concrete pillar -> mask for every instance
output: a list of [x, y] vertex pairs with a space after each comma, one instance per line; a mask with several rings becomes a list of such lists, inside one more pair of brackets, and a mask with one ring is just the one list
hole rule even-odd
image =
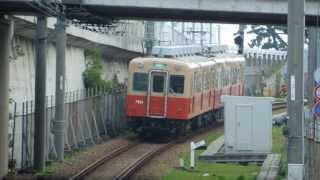
[[13, 35], [13, 22], [6, 16], [1, 15], [0, 18], [0, 180], [7, 174], [8, 170], [8, 132], [9, 110], [9, 49], [10, 45]]
[[261, 96], [261, 84], [262, 74], [260, 70], [259, 71], [259, 67], [256, 62], [258, 57], [259, 56], [253, 55], [255, 56], [248, 56], [246, 57], [245, 70], [244, 77], [245, 75], [244, 85], [245, 83], [245, 95], [248, 96]]
[[35, 122], [34, 155], [35, 153], [34, 160], [34, 167], [36, 171], [42, 172], [45, 167], [45, 158], [46, 140], [47, 132], [46, 134], [47, 129], [45, 112], [46, 112], [45, 104], [46, 96], [46, 57], [47, 35], [47, 20], [45, 16], [38, 16], [37, 20], [36, 35], [36, 52], [35, 85]]
[[288, 3], [288, 75], [289, 79], [288, 84], [289, 84], [288, 99], [288, 113], [289, 117], [288, 126], [288, 150], [287, 154], [288, 170], [288, 175], [289, 179], [303, 180], [304, 164], [304, 119], [303, 108], [304, 104], [303, 99], [304, 91], [303, 76], [304, 78], [303, 69], [304, 47], [305, 37], [304, 39], [305, 31], [305, 0], [289, 0]]
[[255, 67], [246, 67], [245, 74], [245, 95], [248, 96], [262, 96], [261, 83], [262, 78], [262, 74], [258, 72], [253, 68]]
[[58, 18], [58, 21], [56, 25], [56, 104], [55, 119], [53, 123], [54, 142], [59, 162], [64, 160], [64, 132], [65, 128], [64, 109], [64, 105], [65, 83], [65, 62], [66, 40], [66, 26], [65, 19], [63, 18]]

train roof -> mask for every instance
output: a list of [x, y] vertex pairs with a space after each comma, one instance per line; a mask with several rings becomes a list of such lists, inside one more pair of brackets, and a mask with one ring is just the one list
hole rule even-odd
[[131, 61], [131, 63], [145, 63], [162, 62], [170, 64], [173, 63], [173, 64], [177, 64], [191, 68], [213, 64], [222, 63], [243, 62], [245, 61], [244, 56], [236, 54], [226, 53], [222, 54], [217, 54], [217, 55], [213, 57], [197, 56], [192, 56], [174, 57], [170, 58], [150, 57], [144, 57], [136, 58]]

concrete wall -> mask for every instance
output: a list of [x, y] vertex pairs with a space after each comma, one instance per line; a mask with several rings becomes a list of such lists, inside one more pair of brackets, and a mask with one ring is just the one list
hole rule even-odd
[[[33, 41], [29, 39], [20, 36], [16, 36], [14, 42], [14, 47], [11, 48], [10, 63], [10, 90], [11, 88], [10, 96], [17, 102], [21, 102], [27, 100], [32, 100], [34, 97], [35, 71], [35, 45]], [[85, 63], [84, 50], [73, 46], [68, 46], [66, 53], [66, 91], [71, 91], [84, 88], [82, 78], [82, 73], [85, 69]], [[47, 50], [47, 76], [46, 91], [47, 95], [54, 95], [55, 91], [55, 76], [56, 70], [55, 66], [56, 60], [56, 53], [54, 44], [49, 43]]]
[[[10, 90], [11, 88], [10, 97], [17, 102], [21, 102], [34, 99], [35, 73], [35, 45], [32, 40], [19, 36], [15, 36], [14, 41], [14, 47], [11, 47], [10, 60]], [[66, 91], [72, 91], [84, 88], [82, 77], [82, 73], [86, 68], [86, 64], [85, 49], [73, 46], [68, 46], [66, 53]], [[122, 58], [102, 57], [102, 63], [104, 71], [102, 78], [106, 80], [111, 80], [116, 74], [120, 83], [125, 83], [128, 75], [128, 65], [130, 58]], [[55, 84], [56, 62], [56, 55], [55, 44], [49, 43], [47, 51], [47, 73], [46, 94], [50, 96], [55, 94]]]
[[108, 80], [112, 80], [115, 74], [117, 77], [120, 83], [127, 83], [128, 75], [128, 69], [129, 61], [124, 59], [123, 60], [113, 59], [105, 59], [104, 57], [103, 62], [103, 69], [104, 71], [102, 77], [103, 75], [103, 79]]
[[[142, 21], [121, 21], [116, 28], [112, 28], [104, 33], [96, 33], [82, 29], [73, 25], [67, 26], [68, 44], [66, 54], [66, 92], [84, 88], [82, 77], [82, 72], [86, 69], [85, 60], [85, 49], [100, 48], [104, 56], [103, 61], [104, 73], [102, 77], [109, 81], [116, 73], [120, 82], [124, 82], [127, 78], [127, 69], [129, 60], [136, 55], [144, 51], [142, 42], [144, 34], [144, 26]], [[13, 44], [11, 48], [10, 63], [10, 86], [11, 90], [10, 97], [17, 102], [21, 102], [34, 99], [35, 73], [35, 45], [33, 41], [35, 24], [35, 17], [19, 16], [15, 18], [15, 36]], [[56, 63], [55, 38], [53, 29], [56, 21], [54, 18], [48, 18], [48, 31], [49, 35], [48, 39], [47, 60], [47, 90], [46, 94], [50, 96], [55, 94], [55, 75], [56, 71], [55, 67]]]

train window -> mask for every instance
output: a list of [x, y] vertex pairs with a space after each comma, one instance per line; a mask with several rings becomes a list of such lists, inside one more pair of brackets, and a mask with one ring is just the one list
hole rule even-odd
[[162, 93], [164, 91], [165, 77], [166, 76], [160, 75], [153, 75], [153, 92], [160, 93]]
[[171, 75], [170, 78], [170, 87], [169, 92], [172, 93], [176, 93], [183, 94], [184, 92], [184, 76], [180, 75]]
[[194, 75], [194, 86], [195, 92], [201, 92], [202, 90], [202, 73], [200, 72], [195, 72]]
[[207, 90], [209, 89], [210, 85], [210, 72], [209, 71], [205, 72], [205, 74], [204, 79], [205, 77], [204, 84], [204, 89]]
[[196, 83], [196, 88], [197, 92], [201, 92], [202, 90], [202, 86], [203, 82], [201, 81], [203, 81], [202, 76], [202, 72], [198, 72], [197, 74]]
[[146, 73], [134, 73], [133, 82], [133, 90], [136, 91], [147, 91], [148, 87], [148, 74]]

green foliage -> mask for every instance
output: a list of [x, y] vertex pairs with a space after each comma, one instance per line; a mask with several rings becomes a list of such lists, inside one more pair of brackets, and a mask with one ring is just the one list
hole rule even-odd
[[102, 78], [103, 71], [102, 60], [102, 54], [100, 50], [98, 49], [89, 49], [85, 51], [86, 63], [86, 70], [82, 73], [84, 84], [86, 89], [93, 88], [100, 88], [104, 90], [109, 92], [114, 91], [119, 91], [123, 90], [124, 86], [124, 85], [119, 83], [117, 76], [118, 75], [114, 75], [113, 79], [111, 81], [107, 81], [103, 79]]
[[277, 50], [286, 50], [288, 45], [287, 42], [286, 42], [282, 39], [281, 34], [287, 34], [287, 27], [270, 25], [266, 26], [257, 25], [253, 25], [252, 27], [251, 25], [251, 31], [247, 32], [250, 34], [255, 34], [257, 35], [255, 39], [251, 40], [250, 44], [249, 42], [249, 47], [254, 48], [252, 47], [256, 47], [264, 49], [271, 49], [273, 48]]
[[281, 155], [281, 161], [280, 166], [279, 179], [285, 179], [286, 175], [286, 166], [287, 158], [286, 160], [287, 155], [286, 152], [286, 148], [285, 144], [287, 143], [287, 139], [283, 136], [283, 128], [281, 127], [274, 127], [272, 131], [273, 131], [273, 135], [272, 140], [273, 142], [272, 153], [279, 154]]
[[102, 65], [101, 61], [102, 57], [101, 52], [97, 49], [90, 50], [92, 49], [85, 51], [85, 56], [87, 60], [86, 63], [86, 69], [82, 74], [85, 87], [88, 88], [102, 87], [104, 86], [106, 82], [101, 78], [103, 67], [102, 69]]

